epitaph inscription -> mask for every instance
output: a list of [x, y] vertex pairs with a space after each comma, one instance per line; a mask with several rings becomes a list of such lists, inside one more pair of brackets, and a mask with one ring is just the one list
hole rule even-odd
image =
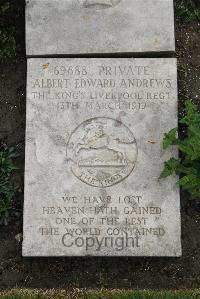
[[59, 59], [28, 59], [27, 109], [25, 188], [23, 256], [82, 256], [86, 255], [103, 256], [177, 256], [181, 255], [179, 190], [175, 183], [177, 177], [171, 177], [164, 180], [159, 179], [164, 161], [178, 152], [174, 149], [163, 153], [161, 145], [164, 133], [177, 125], [177, 104], [176, 59]]

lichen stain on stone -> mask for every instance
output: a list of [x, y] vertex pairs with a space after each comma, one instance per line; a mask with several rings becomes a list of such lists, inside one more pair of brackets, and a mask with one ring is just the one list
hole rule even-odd
[[32, 15], [28, 14], [27, 19], [28, 22], [31, 22], [32, 20], [31, 16]]
[[159, 38], [155, 38], [154, 41], [155, 44], [159, 44], [160, 43], [160, 39]]
[[84, 15], [83, 18], [85, 21], [90, 21], [91, 20], [91, 16], [87, 15]]
[[30, 1], [27, 1], [26, 3], [26, 7], [30, 9], [32, 8], [36, 5], [36, 1], [32, 1], [34, 0]]
[[[118, 116], [116, 118], [117, 121], [121, 123], [122, 119], [122, 117], [125, 117], [126, 116], [126, 112], [124, 111], [120, 111]], [[117, 126], [119, 126], [118, 122], [116, 125]]]

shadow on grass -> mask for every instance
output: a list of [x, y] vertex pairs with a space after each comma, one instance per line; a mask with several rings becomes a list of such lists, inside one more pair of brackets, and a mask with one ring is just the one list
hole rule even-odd
[[0, 299], [66, 299], [125, 299], [200, 299], [200, 290], [193, 290], [171, 291], [149, 291], [143, 290], [145, 291], [121, 290], [92, 290], [80, 289], [58, 290], [54, 290], [56, 289], [44, 291], [40, 290], [18, 290], [16, 289], [0, 294]]

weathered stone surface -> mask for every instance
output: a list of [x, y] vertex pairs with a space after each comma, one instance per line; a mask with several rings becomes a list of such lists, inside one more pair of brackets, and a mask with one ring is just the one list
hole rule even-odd
[[104, 53], [151, 52], [174, 51], [175, 47], [174, 34], [174, 23], [173, 0], [88, 0], [27, 0], [26, 17], [26, 44], [27, 56], [35, 55], [39, 56], [43, 55], [68, 54]]
[[158, 179], [165, 160], [176, 153], [176, 149], [163, 152], [161, 146], [164, 133], [177, 125], [177, 100], [176, 59], [41, 59], [28, 59], [26, 154], [25, 183], [24, 228], [23, 256], [80, 256], [84, 255], [109, 256], [181, 256], [180, 229], [179, 190], [175, 183], [177, 177], [170, 177], [164, 180]]

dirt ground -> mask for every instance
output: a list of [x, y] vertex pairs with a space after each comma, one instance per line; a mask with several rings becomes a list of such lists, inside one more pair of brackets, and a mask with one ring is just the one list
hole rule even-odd
[[[0, 140], [9, 145], [14, 145], [19, 153], [19, 157], [17, 162], [21, 169], [13, 176], [13, 183], [17, 190], [15, 201], [15, 208], [20, 212], [20, 216], [15, 219], [6, 227], [0, 227], [0, 289], [17, 287], [22, 288], [46, 288], [91, 287], [154, 289], [173, 289], [196, 288], [200, 287], [200, 204], [198, 200], [189, 202], [187, 194], [181, 193], [182, 237], [183, 256], [179, 258], [93, 258], [22, 258], [21, 253], [21, 242], [16, 241], [15, 236], [22, 232], [23, 183], [24, 153], [26, 90], [26, 62], [24, 46], [24, 0], [11, 0], [11, 8], [7, 16], [1, 20], [4, 26], [15, 26], [16, 30], [17, 50], [17, 59], [5, 59], [0, 62], [1, 75], [0, 100]], [[199, 22], [187, 23], [176, 20], [176, 33], [178, 65], [179, 95], [179, 111], [180, 117], [184, 112], [184, 101], [188, 98], [192, 98], [200, 106], [200, 26]]]

